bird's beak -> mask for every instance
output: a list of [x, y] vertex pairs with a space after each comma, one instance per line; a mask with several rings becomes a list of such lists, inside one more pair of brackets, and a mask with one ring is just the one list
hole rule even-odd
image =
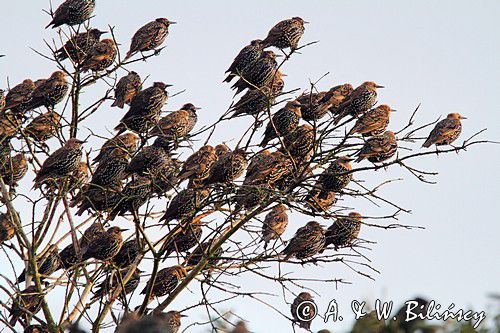
[[460, 116], [460, 119], [467, 119], [467, 117]]
[[173, 21], [169, 21], [169, 24], [177, 24], [177, 22]]
[[279, 58], [283, 57], [283, 55], [277, 54], [275, 54], [276, 59], [277, 58]]
[[87, 140], [78, 140], [77, 138], [77, 143], [83, 144], [87, 142]]
[[347, 156], [344, 158], [348, 161], [350, 161], [354, 160], [354, 158]]
[[165, 84], [166, 87], [170, 87], [174, 85], [171, 84]]
[[126, 229], [122, 228], [119, 230], [122, 232], [127, 231], [130, 229]]
[[198, 110], [203, 109], [200, 107], [196, 107], [193, 109]]
[[109, 32], [105, 31], [98, 31], [102, 34], [106, 34]]
[[189, 317], [186, 315], [180, 314], [180, 317]]
[[309, 24], [311, 22], [307, 21], [303, 21], [304, 24]]
[[376, 84], [375, 87], [378, 88], [385, 88], [385, 86], [380, 85]]
[[397, 110], [396, 109], [392, 109], [389, 111], [393, 112], [397, 112]]

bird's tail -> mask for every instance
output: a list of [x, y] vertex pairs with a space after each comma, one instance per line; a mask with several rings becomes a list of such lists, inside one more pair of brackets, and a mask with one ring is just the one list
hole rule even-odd
[[431, 142], [430, 138], [426, 140], [422, 146], [422, 147], [429, 148], [432, 144], [432, 140]]
[[122, 109], [124, 108], [124, 103], [125, 105], [124, 101], [118, 101], [118, 99], [115, 99], [115, 100], [111, 106], [112, 107], [116, 107], [116, 106]]
[[228, 83], [232, 81], [235, 77], [235, 75], [233, 74], [229, 74], [223, 81], [223, 82], [227, 82]]
[[134, 53], [131, 49], [130, 51], [128, 51], [124, 59], [122, 60], [125, 61], [132, 57]]

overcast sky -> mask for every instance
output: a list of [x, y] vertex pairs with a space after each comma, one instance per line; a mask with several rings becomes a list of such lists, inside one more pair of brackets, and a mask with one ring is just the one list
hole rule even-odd
[[[157, 17], [166, 17], [179, 23], [173, 26], [162, 55], [147, 62], [134, 64], [132, 68], [143, 76], [150, 75], [149, 83], [161, 80], [175, 85], [174, 91], [186, 89], [185, 93], [170, 101], [167, 110], [173, 110], [190, 101], [200, 107], [199, 125], [214, 122], [227, 109], [233, 94], [228, 85], [222, 84], [223, 74], [240, 48], [252, 39], [263, 38], [274, 24], [285, 18], [300, 16], [310, 22], [301, 43], [319, 40], [319, 44], [307, 48], [284, 66], [287, 88], [307, 88], [309, 79], [315, 80], [327, 72], [331, 72], [319, 85], [323, 88], [350, 81], [355, 87], [367, 79], [387, 86], [379, 95], [379, 101], [399, 110], [391, 120], [391, 128], [401, 128], [417, 105], [422, 103], [416, 121], [427, 122], [454, 111], [466, 116], [462, 139], [487, 126], [488, 132], [483, 136], [495, 140], [500, 139], [500, 109], [498, 105], [500, 86], [499, 1], [492, 1], [257, 1], [153, 1], [97, 0], [96, 17], [91, 21], [94, 27], [105, 29], [108, 24], [115, 26], [122, 53], [128, 48], [130, 37], [139, 27]], [[446, 307], [452, 302], [461, 307], [487, 310], [491, 303], [486, 296], [491, 292], [499, 292], [500, 225], [495, 211], [500, 197], [500, 151], [498, 146], [472, 146], [467, 152], [426, 158], [414, 165], [439, 172], [438, 185], [424, 185], [397, 167], [388, 172], [379, 171], [368, 177], [369, 183], [375, 184], [389, 177], [404, 177], [404, 181], [388, 185], [382, 193], [402, 206], [412, 210], [412, 214], [400, 215], [400, 223], [423, 226], [425, 230], [386, 230], [363, 228], [361, 238], [377, 242], [367, 254], [380, 272], [374, 282], [355, 274], [339, 265], [305, 268], [304, 274], [347, 279], [353, 284], [338, 286], [319, 284], [313, 287], [322, 296], [315, 296], [322, 313], [331, 298], [338, 299], [345, 321], [324, 326], [318, 319], [313, 325], [314, 330], [328, 327], [336, 332], [347, 331], [352, 317], [348, 310], [351, 300], [393, 300], [398, 304], [416, 295], [432, 299]], [[6, 88], [7, 76], [11, 83], [17, 83], [28, 77], [47, 77], [54, 69], [53, 64], [35, 54], [28, 47], [44, 50], [43, 39], [56, 38], [56, 30], [43, 29], [50, 19], [42, 10], [49, 2], [40, 1], [4, 1], [0, 15], [2, 35], [0, 54], [7, 54], [0, 61], [0, 88]], [[221, 309], [231, 309], [250, 322], [249, 326], [253, 332], [290, 332], [290, 323], [262, 305], [247, 298], [221, 305]], [[98, 126], [101, 133], [113, 128], [123, 112], [106, 106], [87, 125]], [[240, 119], [216, 132], [215, 140], [235, 138], [249, 119]], [[236, 281], [251, 290], [275, 291], [276, 286], [266, 281], [243, 277]], [[364, 215], [379, 215], [388, 211], [378, 209], [369, 203], [360, 201], [355, 208]], [[307, 219], [294, 215], [284, 239], [289, 238]], [[284, 313], [289, 313], [288, 306], [280, 296], [267, 300]], [[205, 319], [203, 311], [190, 311], [188, 321]], [[196, 299], [194, 294], [174, 304], [180, 308]], [[84, 102], [98, 95], [90, 89], [84, 98]], [[201, 332], [201, 328], [193, 328], [189, 332]]]

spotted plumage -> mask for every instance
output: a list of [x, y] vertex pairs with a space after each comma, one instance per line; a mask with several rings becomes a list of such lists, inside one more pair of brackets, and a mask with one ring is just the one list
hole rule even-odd
[[231, 109], [234, 113], [233, 113], [232, 117], [235, 117], [239, 115], [256, 115], [260, 114], [264, 112], [270, 108], [274, 102], [274, 97], [271, 93], [271, 90], [267, 87], [263, 87], [259, 89], [251, 89], [246, 92], [241, 98], [241, 99], [232, 106]]
[[113, 150], [118, 149], [122, 149], [129, 153], [130, 157], [137, 151], [138, 147], [139, 138], [136, 134], [132, 133], [126, 133], [121, 135], [116, 136], [106, 141], [101, 148], [98, 155], [94, 158], [93, 162], [97, 163], [106, 158]]
[[319, 252], [323, 248], [325, 240], [325, 232], [322, 226], [317, 221], [310, 221], [303, 227], [299, 228], [293, 238], [289, 242], [285, 249], [281, 253], [285, 255], [284, 262], [294, 256], [298, 259], [302, 260], [313, 256]]
[[159, 168], [152, 178], [152, 191], [159, 196], [163, 196], [177, 185], [179, 181], [177, 177], [179, 172], [182, 165], [182, 162], [177, 159], [173, 158], [170, 163], [165, 164]]
[[311, 294], [307, 292], [301, 292], [294, 300], [291, 306], [291, 313], [294, 321], [299, 327], [304, 329], [310, 332], [310, 328], [312, 321], [312, 319], [316, 317], [317, 313], [317, 307], [315, 303]]
[[[20, 292], [14, 297], [12, 306], [9, 311], [11, 318], [9, 322], [10, 326], [15, 326], [19, 319], [24, 318], [31, 317], [28, 313], [35, 315], [41, 308], [43, 298], [35, 285], [32, 285]], [[27, 314], [25, 311], [26, 309], [28, 312]]]
[[99, 165], [97, 167], [94, 171], [90, 184], [91, 185], [95, 185], [105, 187], [118, 183], [126, 177], [126, 170], [128, 166], [129, 162], [129, 155], [127, 151], [120, 149], [115, 149], [104, 159], [100, 161]]
[[205, 189], [185, 189], [178, 192], [177, 195], [172, 198], [164, 215], [160, 220], [167, 223], [173, 220], [179, 220], [181, 221], [193, 217], [202, 206], [203, 203], [209, 195], [209, 191]]
[[128, 241], [124, 242], [119, 252], [113, 257], [112, 262], [116, 267], [121, 268], [126, 268], [132, 264], [136, 259], [140, 253], [140, 246], [135, 238]]
[[117, 54], [117, 48], [115, 42], [111, 39], [105, 39], [94, 44], [88, 55], [82, 64], [81, 69], [82, 72], [90, 71], [97, 72], [104, 70], [113, 64], [116, 58]]
[[12, 157], [7, 159], [6, 163], [2, 164], [0, 168], [0, 175], [6, 185], [12, 186], [16, 186], [19, 181], [25, 176], [28, 170], [28, 165], [26, 157], [23, 153], [19, 153]]
[[357, 154], [358, 156], [355, 162], [359, 162], [366, 158], [371, 162], [374, 163], [382, 162], [394, 156], [397, 150], [397, 140], [394, 133], [390, 131], [386, 131], [381, 135], [372, 137], [366, 141], [364, 145]]
[[[37, 266], [39, 275], [41, 280], [57, 271], [61, 266], [61, 262], [59, 256], [59, 250], [56, 245], [51, 245], [47, 251], [41, 257], [37, 258]], [[22, 270], [24, 271], [18, 276], [16, 283], [21, 283], [25, 281], [26, 275], [26, 270]]]
[[135, 173], [141, 176], [148, 174], [155, 175], [166, 166], [172, 164], [172, 159], [169, 153], [171, 148], [170, 141], [162, 137], [158, 137], [151, 146], [145, 147], [132, 158], [127, 168], [127, 173]]
[[90, 180], [90, 171], [89, 167], [87, 163], [82, 161], [79, 165], [77, 169], [72, 173], [70, 180], [69, 189], [74, 190], [75, 190], [80, 188]]
[[1, 89], [0, 90], [0, 112], [3, 111], [4, 108], [6, 104], [6, 98], [5, 91]]
[[71, 243], [68, 245], [59, 252], [59, 255], [61, 266], [63, 269], [67, 270], [79, 263], [79, 259], [73, 244]]
[[135, 214], [137, 213], [139, 208], [151, 197], [152, 191], [152, 182], [150, 178], [146, 177], [137, 177], [128, 183], [120, 194], [121, 198], [109, 215], [109, 220], [113, 220], [117, 216], [122, 216], [128, 212]]
[[91, 30], [81, 33], [76, 34], [71, 38], [59, 49], [55, 52], [56, 58], [60, 61], [62, 61], [69, 58], [69, 59], [77, 64], [79, 64], [83, 61], [89, 57], [92, 52], [93, 47], [99, 42], [101, 35], [105, 33], [105, 32], [98, 29], [91, 29]]
[[254, 159], [259, 156], [254, 156], [252, 169], [248, 170], [243, 185], [267, 185], [271, 188], [277, 187], [281, 188], [283, 179], [289, 176], [293, 171], [293, 164], [289, 157], [278, 151], [268, 154], [270, 155], [263, 155], [261, 161]]
[[220, 156], [214, 165], [210, 175], [205, 181], [205, 184], [228, 183], [233, 181], [242, 176], [244, 172], [247, 165], [246, 152], [241, 149], [236, 149], [235, 151], [229, 152]]
[[99, 186], [84, 186], [79, 193], [73, 200], [71, 204], [73, 207], [78, 205], [78, 209], [76, 213], [77, 216], [81, 216], [85, 211], [90, 210], [101, 212], [108, 211], [116, 206], [121, 201], [121, 192], [123, 187], [122, 183], [118, 183], [106, 188]]
[[310, 190], [305, 199], [308, 205], [314, 213], [322, 213], [328, 211], [335, 204], [337, 200], [335, 192], [321, 189], [313, 188], [315, 189]]
[[340, 247], [350, 246], [353, 242], [358, 237], [361, 227], [361, 222], [362, 218], [360, 214], [356, 212], [352, 212], [346, 217], [341, 217], [337, 218], [333, 224], [328, 228], [325, 234], [325, 248], [330, 245], [334, 245], [335, 249], [337, 249]]
[[46, 325], [36, 324], [31, 324], [24, 329], [24, 333], [50, 333], [49, 329]]
[[92, 300], [100, 299], [116, 290], [118, 286], [122, 287], [122, 290], [120, 294], [122, 296], [130, 294], [135, 291], [138, 286], [140, 282], [140, 270], [136, 269], [130, 279], [122, 286], [122, 282], [127, 274], [127, 269], [123, 269], [111, 273], [111, 275], [106, 277], [106, 279], [97, 285]]
[[124, 60], [126, 60], [138, 52], [150, 51], [155, 49], [163, 44], [169, 32], [169, 25], [177, 23], [169, 20], [165, 18], [157, 18], [156, 20], [148, 23], [142, 27], [136, 32], [132, 38], [131, 45], [129, 50]]
[[35, 88], [33, 92], [29, 101], [25, 103], [25, 109], [28, 111], [43, 106], [49, 108], [53, 108], [59, 103], [63, 100], [67, 93], [69, 88], [68, 83], [66, 79], [66, 74], [62, 71], [57, 71], [52, 74], [50, 78], [42, 81], [40, 81], [38, 85], [35, 82]]
[[11, 113], [5, 113], [0, 115], [0, 140], [7, 140], [11, 138], [16, 135], [19, 131], [22, 125], [22, 119], [15, 114]]
[[280, 204], [274, 207], [273, 207], [271, 211], [266, 215], [263, 223], [261, 241], [265, 242], [264, 248], [266, 248], [269, 242], [273, 240], [279, 239], [286, 229], [288, 225], [288, 215], [286, 211], [286, 206]]
[[79, 242], [79, 244], [83, 251], [85, 251], [88, 246], [96, 239], [100, 237], [106, 231], [103, 226], [101, 222], [97, 221], [96, 221], [85, 230]]
[[284, 145], [281, 149], [286, 156], [288, 153], [293, 157], [296, 162], [302, 162], [310, 158], [313, 152], [315, 143], [315, 132], [313, 127], [307, 124], [305, 124], [300, 126], [294, 131], [285, 135], [283, 141]]
[[335, 124], [339, 123], [343, 118], [349, 115], [356, 117], [362, 115], [373, 107], [376, 102], [377, 98], [377, 88], [384, 88], [384, 87], [373, 82], [367, 81], [362, 84], [358, 87], [349, 95], [343, 100], [336, 110], [335, 120]]
[[354, 126], [349, 133], [350, 134], [358, 133], [364, 136], [374, 136], [382, 134], [386, 129], [389, 123], [391, 112], [395, 111], [388, 106], [384, 104], [377, 107], [368, 111], [359, 118], [356, 122]]
[[140, 76], [136, 72], [132, 71], [125, 76], [120, 79], [116, 85], [115, 90], [115, 100], [111, 107], [117, 106], [123, 109], [125, 104], [130, 104], [133, 98], [142, 88], [142, 82]]
[[162, 332], [167, 333], [178, 333], [181, 326], [181, 318], [186, 316], [181, 314], [179, 311], [169, 311], [165, 313], [160, 313], [156, 315], [159, 319], [160, 325], [162, 329]]
[[309, 23], [298, 17], [292, 17], [294, 18], [283, 20], [278, 23], [269, 31], [268, 36], [264, 39], [262, 43], [265, 47], [274, 46], [281, 49], [290, 48], [293, 50], [297, 48], [298, 43], [303, 34], [305, 29], [304, 24]]
[[292, 132], [298, 127], [301, 116], [301, 106], [300, 102], [296, 101], [292, 101], [287, 103], [284, 107], [274, 114], [271, 120], [268, 124], [265, 131], [263, 140], [260, 144], [261, 147], [265, 147], [268, 143], [270, 141], [276, 138]]
[[95, 0], [66, 0], [59, 6], [53, 14], [51, 22], [46, 26], [46, 28], [50, 27], [55, 28], [65, 24], [71, 26], [72, 26], [84, 23], [86, 20], [90, 19], [95, 7]]
[[200, 185], [205, 179], [209, 177], [211, 171], [214, 165], [217, 160], [217, 157], [215, 148], [209, 145], [205, 145], [186, 159], [178, 176], [179, 182], [189, 178], [189, 187], [196, 187]]
[[[159, 297], [165, 296], [175, 289], [175, 288], [182, 280], [186, 276], [186, 272], [184, 268], [180, 266], [173, 266], [171, 267], [164, 268], [158, 271], [156, 278], [154, 282], [150, 298]], [[146, 294], [147, 286], [141, 292], [141, 294]]]
[[181, 230], [176, 234], [168, 241], [164, 243], [160, 251], [160, 252], [164, 252], [164, 259], [166, 259], [173, 253], [177, 253], [188, 252], [192, 248], [200, 243], [200, 240], [202, 236], [202, 230], [203, 222], [200, 222], [202, 218], [210, 213], [204, 213], [180, 225]]
[[57, 113], [53, 111], [49, 111], [40, 115], [35, 118], [28, 124], [24, 130], [24, 134], [28, 137], [38, 142], [44, 142], [51, 138], [55, 136], [60, 127], [61, 116]]
[[[212, 247], [214, 243], [214, 239], [211, 239], [198, 245], [188, 257], [187, 264], [191, 266], [196, 266], [204, 257], [209, 255], [212, 250]], [[216, 266], [219, 261], [223, 253], [222, 247], [218, 247], [214, 252], [209, 258], [205, 267], [211, 267]]]
[[197, 115], [196, 113], [199, 108], [190, 103], [183, 105], [181, 109], [173, 112], [164, 117], [153, 127], [149, 133], [149, 136], [162, 136], [165, 138], [172, 140], [177, 140], [186, 137], [195, 127], [197, 120]]
[[30, 79], [25, 79], [23, 82], [11, 88], [5, 98], [5, 102], [4, 111], [10, 110], [14, 113], [24, 113], [27, 102], [31, 99], [35, 86], [34, 82]]
[[123, 243], [122, 232], [124, 230], [118, 227], [112, 227], [105, 231], [107, 232], [102, 233], [97, 237], [90, 242], [88, 246], [82, 254], [82, 260], [86, 260], [92, 258], [103, 261], [109, 260], [119, 253]]
[[271, 51], [264, 51], [261, 56], [253, 65], [248, 67], [241, 73], [241, 77], [232, 87], [232, 89], [236, 89], [236, 95], [242, 91], [247, 88], [252, 89], [258, 88], [262, 87], [267, 86], [272, 83], [276, 75], [277, 69], [276, 55]]
[[1, 245], [5, 242], [11, 239], [15, 236], [16, 230], [14, 226], [14, 223], [11, 218], [9, 213], [5, 213], [0, 213], [0, 245]]
[[239, 76], [245, 69], [254, 64], [261, 55], [263, 50], [262, 40], [256, 40], [252, 40], [250, 44], [244, 47], [235, 58], [230, 66], [226, 72], [229, 75], [225, 78], [224, 82], [230, 82], [235, 76]]
[[461, 119], [468, 119], [457, 113], [448, 114], [447, 118], [442, 120], [436, 124], [435, 128], [432, 130], [429, 136], [422, 146], [423, 147], [429, 147], [434, 144], [437, 146], [442, 145], [449, 145], [452, 143], [460, 136], [462, 129]]
[[330, 163], [327, 169], [319, 176], [318, 180], [318, 184], [323, 190], [337, 192], [341, 191], [349, 184], [352, 179], [352, 173], [349, 172], [353, 169], [350, 163], [352, 159], [346, 156], [343, 156]]
[[327, 91], [319, 92], [307, 92], [298, 97], [297, 100], [301, 105], [301, 109], [302, 117], [304, 120], [313, 122], [321, 119], [330, 111], [338, 107], [345, 97], [353, 91], [351, 84], [345, 84], [333, 87]]

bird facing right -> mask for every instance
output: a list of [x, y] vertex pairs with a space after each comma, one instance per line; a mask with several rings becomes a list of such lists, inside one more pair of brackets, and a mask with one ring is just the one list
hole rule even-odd
[[457, 113], [450, 113], [446, 118], [437, 123], [435, 127], [431, 132], [429, 136], [422, 146], [427, 148], [434, 144], [437, 146], [442, 145], [449, 145], [455, 141], [460, 135], [462, 130], [462, 125], [460, 120], [468, 118], [464, 117]]

